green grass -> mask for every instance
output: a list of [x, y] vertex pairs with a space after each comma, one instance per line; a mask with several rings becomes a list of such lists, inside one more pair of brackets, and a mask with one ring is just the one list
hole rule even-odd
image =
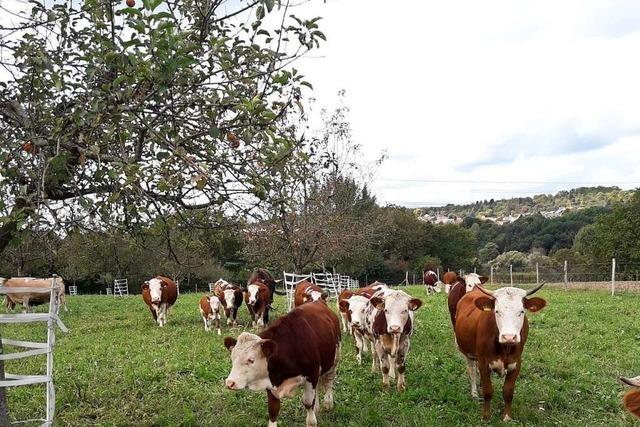
[[[196, 307], [200, 294], [181, 295], [170, 314], [168, 326], [163, 329], [156, 327], [140, 296], [121, 298], [102, 296], [80, 296], [67, 298], [71, 312], [61, 314], [71, 333], [65, 335], [59, 332], [55, 356], [55, 376], [57, 395], [57, 424], [68, 426], [106, 425], [215, 425], [232, 426], [267, 425], [266, 395], [249, 391], [231, 392], [224, 389], [223, 381], [230, 369], [229, 355], [221, 342], [225, 335], [237, 336], [244, 328], [223, 329], [222, 337], [205, 332]], [[640, 375], [640, 359], [638, 355], [640, 298], [632, 294], [610, 297], [604, 292], [544, 290], [539, 293], [550, 303], [542, 312], [529, 316], [531, 327], [521, 375], [517, 382], [514, 403], [515, 424], [588, 426], [607, 425], [634, 425], [635, 421], [620, 406], [624, 388], [617, 380], [619, 375]], [[362, 367], [357, 365], [352, 340], [345, 336], [335, 395], [336, 406], [333, 412], [320, 411], [318, 418], [320, 426], [451, 426], [480, 424], [480, 403], [470, 398], [469, 383], [463, 359], [455, 347], [444, 296], [426, 297], [421, 287], [410, 287], [409, 291], [426, 302], [419, 311], [408, 359], [408, 390], [404, 393], [382, 391], [381, 374], [370, 374], [370, 353]], [[13, 418], [22, 419], [44, 416], [44, 386], [30, 386], [11, 389], [9, 402]], [[283, 426], [304, 425], [305, 413], [299, 398], [284, 401], [279, 421]], [[5, 325], [2, 330], [4, 337], [18, 339], [45, 339], [44, 325]], [[8, 372], [42, 374], [45, 364], [44, 356], [9, 362]], [[502, 403], [501, 384], [494, 378], [495, 389], [490, 425], [503, 425], [499, 420]], [[249, 318], [243, 305], [240, 320], [245, 324]], [[285, 301], [279, 300], [276, 304], [282, 308]]]

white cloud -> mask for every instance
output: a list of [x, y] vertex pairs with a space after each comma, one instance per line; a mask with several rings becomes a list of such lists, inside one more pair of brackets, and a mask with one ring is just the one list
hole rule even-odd
[[[640, 154], [640, 110], [636, 107], [640, 94], [640, 57], [635, 54], [640, 43], [640, 3], [629, 1], [431, 2], [390, 2], [355, 0], [329, 0], [327, 4], [309, 3], [294, 10], [298, 14], [323, 16], [321, 28], [330, 39], [321, 51], [322, 58], [305, 60], [301, 67], [314, 85], [319, 102], [330, 104], [339, 88], [347, 90], [347, 102], [351, 107], [354, 136], [372, 158], [387, 148], [390, 158], [378, 173], [374, 189], [382, 201], [411, 204], [467, 201], [488, 197], [506, 197], [570, 188], [578, 184], [517, 184], [485, 183], [479, 184], [392, 182], [383, 179], [440, 179], [488, 181], [640, 182], [640, 168], [632, 160]], [[631, 183], [619, 185], [626, 188], [637, 186]]]

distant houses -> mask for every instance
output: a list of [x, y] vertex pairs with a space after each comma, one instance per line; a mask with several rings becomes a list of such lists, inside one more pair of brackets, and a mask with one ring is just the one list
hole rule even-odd
[[[453, 214], [445, 214], [437, 212], [434, 214], [429, 214], [429, 213], [422, 215], [422, 212], [415, 211], [420, 220], [434, 224], [460, 224], [463, 222], [463, 218]], [[485, 221], [490, 221], [498, 225], [503, 225], [513, 223], [522, 217], [534, 214], [534, 212], [526, 212], [524, 213], [512, 214], [504, 216], [488, 216], [481, 214], [475, 216], [479, 219]], [[561, 207], [554, 210], [535, 212], [546, 218], [556, 218], [561, 216], [571, 208]]]

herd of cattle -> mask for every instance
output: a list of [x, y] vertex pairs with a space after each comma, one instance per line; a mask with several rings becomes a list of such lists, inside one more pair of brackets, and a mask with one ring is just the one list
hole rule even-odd
[[[238, 312], [244, 299], [254, 327], [266, 327], [257, 334], [243, 332], [237, 338], [225, 337], [224, 344], [231, 354], [232, 369], [224, 384], [229, 390], [267, 391], [269, 426], [276, 426], [282, 398], [293, 396], [297, 388], [302, 387], [307, 426], [315, 426], [320, 391], [324, 393], [323, 406], [328, 410], [333, 409], [333, 387], [340, 355], [342, 333], [352, 336], [355, 344], [357, 362], [361, 364], [365, 353], [371, 352], [371, 372], [381, 372], [383, 387], [389, 388], [391, 379], [395, 379], [398, 392], [406, 390], [406, 362], [415, 325], [413, 313], [423, 305], [421, 300], [378, 281], [357, 290], [344, 290], [337, 298], [338, 317], [329, 307], [329, 295], [323, 288], [304, 280], [296, 286], [293, 310], [269, 324], [269, 315], [276, 290], [276, 281], [265, 269], [257, 269], [251, 276], [246, 286], [238, 286], [221, 279], [215, 284], [212, 294], [205, 294], [197, 305], [207, 332], [214, 327], [221, 336], [221, 315], [224, 311], [227, 325], [236, 325]], [[493, 389], [490, 374], [495, 373], [505, 379], [503, 389], [504, 407], [501, 418], [506, 422], [512, 419], [511, 403], [522, 362], [522, 354], [528, 335], [527, 311], [536, 312], [547, 306], [545, 299], [530, 296], [541, 289], [544, 282], [529, 291], [513, 287], [505, 287], [492, 291], [483, 287], [488, 278], [474, 273], [461, 276], [449, 271], [440, 283], [435, 272], [426, 272], [424, 278], [427, 294], [445, 289], [456, 345], [465, 358], [473, 397], [478, 399], [477, 376], [479, 372], [483, 401], [482, 417], [489, 418]], [[157, 276], [142, 285], [142, 296], [158, 326], [166, 326], [169, 309], [178, 299], [177, 285], [169, 278]], [[21, 292], [6, 295], [6, 305], [10, 310], [20, 303], [26, 311], [33, 305], [48, 302], [49, 294]], [[629, 411], [640, 418], [640, 377], [621, 379], [634, 388], [625, 394], [623, 401]], [[0, 278], [0, 285], [7, 287], [51, 287], [51, 279], [16, 278], [7, 280]], [[64, 282], [57, 278], [59, 303], [64, 303]]]

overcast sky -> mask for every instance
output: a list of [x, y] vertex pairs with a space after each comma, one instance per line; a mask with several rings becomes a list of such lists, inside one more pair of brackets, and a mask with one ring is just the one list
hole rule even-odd
[[[296, 15], [323, 15], [321, 27], [329, 39], [322, 51], [300, 65], [311, 81], [320, 104], [331, 105], [339, 88], [345, 88], [356, 142], [362, 144], [366, 155], [372, 159], [385, 149], [390, 157], [377, 173], [372, 186], [380, 201], [413, 206], [435, 205], [489, 198], [525, 196], [596, 183], [631, 188], [640, 187], [640, 1], [595, 1], [415, 1], [329, 0], [325, 3], [313, 1], [295, 9]], [[435, 180], [464, 182], [429, 182]]]

